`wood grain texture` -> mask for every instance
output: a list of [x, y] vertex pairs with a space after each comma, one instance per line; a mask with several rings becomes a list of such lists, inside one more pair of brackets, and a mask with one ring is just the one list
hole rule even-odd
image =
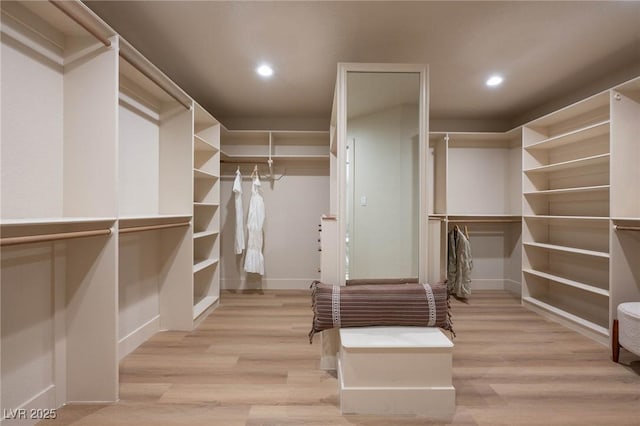
[[[223, 292], [220, 306], [193, 332], [160, 332], [123, 360], [120, 367], [120, 402], [110, 405], [71, 405], [60, 409], [58, 419], [41, 423], [47, 425], [287, 425], [361, 425], [374, 426], [434, 424], [422, 418], [409, 416], [392, 417], [340, 415], [337, 378], [319, 369], [319, 340], [309, 346], [307, 335], [311, 325], [310, 294], [303, 291], [268, 291], [248, 293]], [[640, 358], [622, 349], [619, 364], [611, 362], [609, 349], [521, 307], [518, 300], [505, 291], [474, 292], [468, 304], [453, 301], [453, 322], [456, 332], [453, 367], [458, 408], [451, 424], [464, 425], [640, 425]]]

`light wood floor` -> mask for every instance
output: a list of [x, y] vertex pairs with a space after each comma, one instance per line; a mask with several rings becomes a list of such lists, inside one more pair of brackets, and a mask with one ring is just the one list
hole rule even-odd
[[[57, 420], [41, 422], [46, 425], [225, 425], [414, 425], [430, 423], [420, 418], [408, 417], [342, 416], [340, 412], [337, 379], [319, 369], [319, 339], [310, 346], [307, 337], [311, 320], [310, 297], [307, 292], [284, 291], [247, 294], [223, 292], [220, 307], [193, 332], [166, 332], [158, 334], [121, 362], [120, 402], [112, 405], [78, 405], [60, 408]], [[457, 337], [454, 341], [454, 384], [457, 396], [457, 410], [452, 423], [463, 425], [515, 425], [519, 424], [562, 425], [640, 425], [640, 358], [623, 351], [620, 364], [613, 364], [607, 348], [522, 308], [512, 295], [496, 292], [475, 292], [468, 305], [453, 301], [453, 318]]]

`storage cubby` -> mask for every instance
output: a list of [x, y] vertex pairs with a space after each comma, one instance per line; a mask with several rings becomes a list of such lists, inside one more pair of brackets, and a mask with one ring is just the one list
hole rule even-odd
[[192, 264], [193, 284], [191, 294], [192, 318], [196, 319], [219, 301], [220, 282], [219, 271], [217, 267], [220, 256], [220, 219], [219, 214], [220, 192], [221, 124], [199, 105], [195, 104], [193, 129], [194, 169], [194, 183], [193, 260]]
[[188, 330], [192, 328], [190, 288], [192, 248], [189, 221], [190, 215], [185, 216], [125, 219], [120, 220], [118, 276], [119, 290], [119, 359], [123, 358], [158, 331], [163, 330]]
[[2, 247], [1, 266], [1, 339], [0, 343], [1, 387], [1, 406], [6, 410], [52, 409], [68, 402], [116, 401], [118, 393], [118, 365], [114, 353], [117, 329], [117, 309], [116, 238], [110, 233], [114, 223], [113, 219], [74, 220], [25, 224], [21, 222], [3, 222], [1, 231], [4, 244], [14, 238], [37, 237], [82, 232], [102, 232], [98, 235], [72, 239], [24, 243]]
[[531, 308], [547, 316], [551, 316], [568, 326], [589, 335], [602, 342], [609, 333], [609, 299], [607, 295], [599, 294], [583, 290], [579, 288], [562, 284], [542, 276], [532, 274], [525, 271], [523, 275], [524, 285], [523, 301]]
[[286, 160], [297, 160], [297, 159], [309, 161], [315, 160], [324, 161], [328, 161], [329, 157], [329, 136], [327, 132], [321, 131], [275, 131], [271, 132], [271, 153], [273, 159]]
[[238, 131], [230, 131], [222, 126], [221, 135], [222, 142], [221, 147], [223, 154], [222, 160], [228, 159], [226, 158], [231, 157], [238, 161], [264, 161], [268, 157], [270, 152], [269, 137], [269, 132], [248, 130]]
[[614, 166], [611, 171], [612, 188], [611, 193], [611, 216], [615, 218], [640, 218], [640, 166], [640, 78], [637, 78], [611, 91], [612, 98], [611, 103], [612, 115], [611, 132], [612, 144], [611, 161]]
[[[122, 41], [122, 48], [126, 53], [120, 60], [119, 145], [119, 205], [121, 217], [153, 217], [163, 215], [182, 215], [191, 213], [192, 205], [190, 194], [192, 186], [192, 176], [189, 171], [193, 168], [192, 161], [192, 112], [146, 76], [156, 69], [132, 48]], [[139, 70], [150, 69], [147, 73]], [[175, 86], [172, 90], [180, 92]], [[132, 60], [138, 65], [133, 67]], [[171, 84], [167, 78], [167, 85]]]
[[269, 159], [278, 160], [328, 161], [330, 144], [328, 131], [274, 131], [244, 130], [234, 131], [223, 128], [221, 136], [223, 143], [221, 148], [223, 152], [222, 160], [234, 162], [265, 162]]
[[[506, 133], [449, 133], [446, 173], [446, 207], [448, 215], [519, 215], [521, 211], [521, 137], [519, 129]], [[469, 182], [472, 177], [473, 183]]]
[[30, 219], [116, 216], [116, 127], [117, 115], [113, 106], [116, 101], [118, 44], [113, 32], [101, 23], [95, 23], [105, 37], [111, 37], [109, 48], [89, 35], [69, 18], [47, 2], [2, 2], [2, 133], [1, 178], [2, 219]]

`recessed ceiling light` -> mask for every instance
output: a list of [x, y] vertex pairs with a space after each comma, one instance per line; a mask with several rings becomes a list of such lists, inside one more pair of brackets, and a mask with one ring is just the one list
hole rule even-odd
[[263, 64], [256, 68], [256, 72], [261, 76], [265, 77], [269, 77], [273, 75], [273, 70], [270, 66], [266, 64]]
[[486, 84], [487, 86], [492, 87], [498, 86], [503, 83], [503, 79], [501, 76], [497, 75], [492, 75], [487, 79]]

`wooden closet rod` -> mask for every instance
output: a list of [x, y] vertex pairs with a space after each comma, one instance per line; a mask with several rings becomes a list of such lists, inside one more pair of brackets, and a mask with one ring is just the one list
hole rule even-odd
[[638, 226], [629, 226], [615, 225], [615, 229], [618, 230], [638, 231], [640, 231], [640, 227]]
[[165, 92], [181, 105], [188, 110], [191, 110], [191, 105], [185, 102], [179, 98], [167, 88], [162, 82], [153, 76], [137, 64], [134, 58], [130, 56], [127, 52], [120, 48], [119, 53], [120, 57], [121, 57], [142, 74]]
[[0, 238], [0, 246], [9, 246], [21, 244], [44, 242], [77, 238], [100, 236], [108, 236], [112, 233], [111, 229], [102, 229], [104, 230], [81, 231], [65, 232], [61, 233], [45, 234], [26, 236]]
[[165, 224], [155, 225], [142, 226], [122, 228], [119, 231], [120, 234], [127, 233], [155, 230], [173, 228], [180, 227], [189, 226], [190, 222], [182, 222], [180, 223]]
[[93, 28], [87, 23], [83, 17], [77, 14], [73, 10], [69, 5], [73, 3], [67, 1], [55, 0], [49, 0], [50, 3], [62, 12], [79, 25], [93, 36], [107, 47], [111, 47], [111, 41]]

